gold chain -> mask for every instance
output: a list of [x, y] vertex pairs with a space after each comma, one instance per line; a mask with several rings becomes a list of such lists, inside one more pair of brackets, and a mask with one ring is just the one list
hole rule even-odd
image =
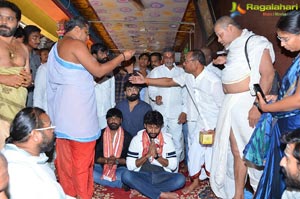
[[9, 54], [9, 58], [12, 60], [16, 58], [16, 46], [14, 45], [15, 46], [11, 46], [14, 48], [10, 48], [10, 44], [8, 48]]

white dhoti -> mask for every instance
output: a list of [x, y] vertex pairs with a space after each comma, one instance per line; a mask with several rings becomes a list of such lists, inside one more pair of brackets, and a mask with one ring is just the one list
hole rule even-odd
[[209, 177], [211, 167], [212, 147], [210, 146], [207, 147], [200, 144], [199, 141], [199, 133], [201, 129], [197, 123], [196, 121], [189, 121], [188, 124], [188, 144], [189, 148], [188, 153], [188, 165], [189, 175], [193, 178], [199, 177], [200, 180], [203, 180]]
[[183, 148], [184, 146], [183, 141], [182, 124], [178, 124], [178, 119], [168, 118], [164, 118], [164, 125], [161, 131], [169, 134], [172, 135], [172, 139], [175, 147], [177, 159], [178, 163], [179, 163], [183, 154]]
[[[230, 147], [230, 143], [229, 138], [231, 128], [235, 137], [240, 155], [241, 159], [243, 156], [243, 151], [251, 136], [254, 129], [249, 126], [248, 115], [249, 111], [253, 105], [254, 97], [250, 95], [249, 91], [241, 93], [233, 94], [226, 94], [222, 107], [220, 111], [216, 129], [215, 139], [213, 147], [212, 165], [211, 172], [210, 183], [213, 191], [218, 197], [225, 198], [233, 198], [235, 192], [233, 164], [233, 156]], [[248, 172], [250, 179], [251, 185], [255, 191], [262, 173], [261, 171], [252, 168], [248, 168]]]

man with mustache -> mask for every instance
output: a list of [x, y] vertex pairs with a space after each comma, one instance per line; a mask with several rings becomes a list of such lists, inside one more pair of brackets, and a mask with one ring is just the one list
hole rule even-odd
[[141, 100], [139, 95], [140, 89], [139, 85], [133, 84], [128, 81], [127, 81], [124, 86], [124, 91], [126, 98], [117, 104], [116, 107], [117, 108], [122, 112], [123, 116], [122, 127], [127, 131], [133, 136], [135, 136], [136, 135], [138, 131], [142, 130], [144, 127], [143, 117], [148, 111], [152, 110], [151, 106], [147, 103]]
[[12, 121], [10, 130], [10, 134], [2, 151], [7, 160], [8, 164], [9, 179], [8, 192], [9, 198], [16, 199], [22, 198], [41, 199], [68, 198], [64, 192], [61, 186], [57, 181], [54, 173], [47, 163], [48, 158], [44, 153], [52, 149], [55, 139], [54, 130], [55, 126], [52, 126], [49, 116], [42, 109], [35, 107], [28, 107], [21, 110]]
[[[97, 114], [99, 122], [100, 129], [104, 129], [107, 125], [106, 120], [106, 114], [109, 109], [115, 106], [115, 78], [112, 72], [111, 72], [100, 78], [94, 78], [96, 84], [95, 85], [95, 91], [97, 107]], [[91, 46], [91, 54], [96, 58], [98, 62], [102, 64], [108, 62], [109, 60], [108, 54], [109, 52], [107, 46], [101, 43], [96, 43]], [[104, 92], [107, 95], [103, 95]]]
[[127, 170], [126, 165], [126, 158], [128, 150], [129, 145], [132, 138], [130, 134], [124, 130], [121, 126], [122, 118], [123, 118], [122, 113], [118, 108], [112, 108], [107, 111], [106, 117], [107, 127], [102, 130], [101, 137], [97, 141], [95, 151], [94, 179], [94, 182], [105, 186], [122, 188], [121, 176], [124, 171]]
[[[175, 147], [178, 160], [178, 163], [184, 159], [183, 147], [183, 140], [182, 125], [186, 122], [187, 114], [187, 108], [186, 104], [187, 98], [187, 91], [185, 87], [178, 86], [165, 88], [167, 87], [148, 86], [148, 91], [150, 100], [154, 103], [151, 103], [153, 109], [159, 111], [164, 117], [164, 124], [163, 131], [172, 135]], [[184, 70], [180, 67], [175, 64], [175, 51], [171, 48], [165, 48], [162, 53], [163, 59], [163, 65], [157, 67], [152, 70], [148, 75], [148, 77], [153, 78], [164, 78], [162, 77], [172, 78], [184, 74]]]
[[293, 199], [300, 198], [300, 129], [296, 129], [296, 130], [288, 134], [285, 134], [282, 138], [282, 142], [286, 144], [287, 144], [284, 152], [284, 156], [281, 160], [280, 165], [285, 176], [286, 188], [282, 196], [282, 199]]
[[30, 86], [32, 81], [29, 66], [29, 54], [27, 49], [24, 44], [23, 44], [14, 38], [14, 34], [19, 25], [21, 17], [21, 10], [14, 4], [10, 2], [6, 1], [0, 1], [0, 128], [0, 150], [3, 146], [6, 138], [9, 134], [9, 129], [10, 123], [18, 112], [25, 107], [27, 92], [26, 87]]
[[179, 194], [172, 192], [184, 186], [185, 182], [185, 177], [181, 174], [176, 172], [177, 168], [177, 159], [174, 145], [171, 134], [161, 132], [164, 122], [162, 114], [157, 111], [148, 111], [144, 117], [144, 129], [138, 132], [136, 136], [131, 141], [128, 152], [126, 162], [129, 171], [124, 171], [122, 178], [122, 182], [128, 186], [140, 192], [149, 198], [153, 199], [162, 198], [175, 199], [179, 198]]

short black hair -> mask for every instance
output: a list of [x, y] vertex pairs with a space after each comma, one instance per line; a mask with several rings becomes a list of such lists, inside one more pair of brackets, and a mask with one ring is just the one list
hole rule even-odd
[[293, 153], [293, 157], [294, 156], [296, 160], [297, 158], [298, 163], [300, 163], [300, 128], [297, 129], [289, 133], [285, 134], [281, 137], [281, 142], [285, 144], [293, 144], [294, 142], [295, 146]]
[[144, 124], [156, 125], [160, 127], [162, 127], [164, 123], [162, 114], [159, 112], [155, 110], [153, 111], [148, 111], [144, 116]]
[[124, 90], [125, 92], [127, 88], [131, 87], [135, 87], [140, 88], [140, 85], [138, 84], [132, 84], [129, 80], [125, 82], [124, 86]]
[[24, 43], [27, 44], [28, 44], [29, 40], [30, 33], [31, 34], [34, 32], [39, 32], [40, 34], [41, 30], [39, 27], [38, 27], [34, 25], [27, 25], [26, 27], [25, 25], [24, 32]]
[[191, 52], [191, 56], [194, 60], [198, 60], [200, 64], [201, 63], [202, 65], [206, 65], [206, 62], [204, 53], [200, 50], [191, 50], [193, 51], [189, 51]]
[[145, 56], [149, 59], [147, 60], [150, 60], [150, 56], [149, 53], [141, 53], [138, 58], [139, 59], [141, 59], [141, 57]]
[[101, 43], [96, 43], [92, 45], [91, 48], [91, 54], [97, 54], [98, 52], [99, 51], [104, 52], [108, 52], [108, 48], [105, 44]]
[[25, 33], [23, 28], [20, 26], [16, 29], [16, 30], [14, 34], [15, 39], [16, 38], [20, 38], [25, 37]]
[[89, 26], [89, 22], [83, 17], [81, 16], [77, 16], [73, 18], [68, 21], [64, 24], [65, 33], [66, 33], [72, 30], [77, 26], [81, 28], [88, 26]]
[[48, 48], [43, 48], [39, 49], [39, 51], [40, 53], [44, 51], [50, 52], [50, 49]]
[[12, 10], [14, 13], [15, 11], [17, 21], [20, 21], [21, 19], [21, 11], [17, 5], [11, 2], [7, 1], [0, 1], [0, 8], [8, 8]]
[[150, 54], [150, 59], [152, 56], [157, 57], [158, 57], [158, 58], [161, 62], [162, 58], [162, 57], [161, 53], [157, 52], [154, 52]]
[[108, 110], [106, 115], [106, 119], [107, 119], [114, 116], [119, 118], [122, 119], [123, 119], [123, 117], [122, 112], [118, 109], [116, 108], [112, 108]]

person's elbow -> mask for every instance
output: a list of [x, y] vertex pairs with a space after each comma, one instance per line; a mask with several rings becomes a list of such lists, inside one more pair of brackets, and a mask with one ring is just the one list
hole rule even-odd
[[135, 163], [136, 161], [131, 158], [126, 157], [128, 158], [126, 160], [126, 165], [128, 170], [133, 171], [137, 168]]
[[170, 159], [169, 159], [167, 168], [171, 170], [172, 171], [178, 170], [177, 169], [178, 165], [177, 158], [172, 158]]

